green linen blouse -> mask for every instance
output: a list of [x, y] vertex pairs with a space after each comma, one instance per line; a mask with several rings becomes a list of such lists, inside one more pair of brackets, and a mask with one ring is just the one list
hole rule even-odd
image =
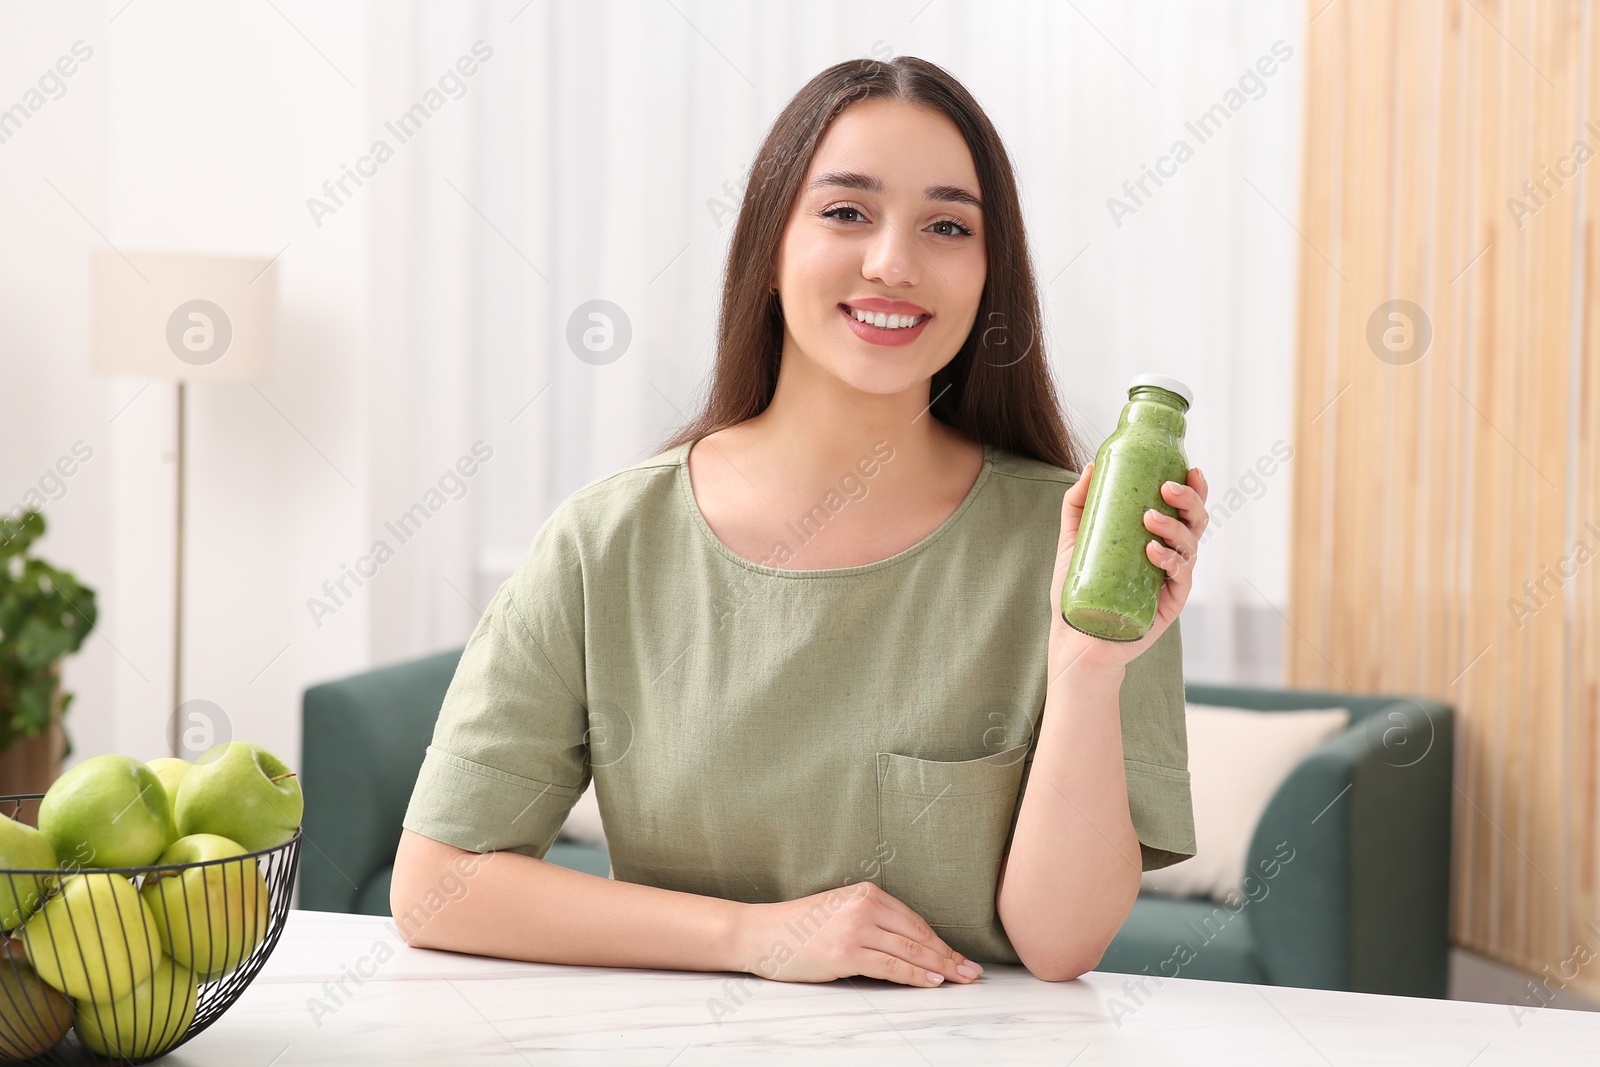
[[[685, 444], [591, 482], [558, 505], [475, 626], [449, 687], [402, 824], [417, 833], [474, 852], [504, 849], [542, 858], [592, 777], [615, 879], [748, 902], [785, 901], [868, 879], [911, 906], [956, 950], [981, 962], [1021, 963], [995, 913], [998, 870], [1013, 835], [1046, 696], [1051, 583], [1062, 497], [1079, 474], [989, 445], [980, 475], [956, 511], [921, 542], [885, 560], [841, 569], [791, 570], [741, 558], [714, 536], [691, 492]], [[1195, 851], [1187, 758], [1180, 630], [1176, 621], [1127, 671], [1119, 702], [1129, 804], [1146, 871], [1178, 862]], [[778, 563], [866, 492], [894, 451], [882, 444], [804, 516], [794, 516], [767, 562]]]

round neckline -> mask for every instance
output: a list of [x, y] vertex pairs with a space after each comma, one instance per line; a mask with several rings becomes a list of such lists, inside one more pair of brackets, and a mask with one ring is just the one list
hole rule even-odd
[[709, 526], [694, 496], [687, 458], [698, 439], [679, 446], [675, 467], [681, 495], [692, 522], [697, 526], [713, 549], [734, 563], [748, 570], [768, 576], [793, 579], [852, 577], [887, 568], [919, 554], [937, 542], [969, 509], [990, 477], [995, 459], [993, 445], [983, 442], [983, 464], [975, 481], [957, 508], [936, 528], [918, 542], [891, 556], [871, 563], [841, 568], [807, 569], [788, 569], [771, 567], [749, 560], [735, 552], [721, 540]]

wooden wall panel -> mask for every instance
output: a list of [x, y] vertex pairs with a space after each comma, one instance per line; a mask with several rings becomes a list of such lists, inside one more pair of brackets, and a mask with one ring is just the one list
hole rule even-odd
[[[1577, 141], [1600, 154], [1600, 33], [1593, 0], [1430, 0], [1402, 5], [1381, 0], [1309, 0], [1306, 125], [1296, 390], [1298, 476], [1293, 489], [1293, 559], [1286, 661], [1292, 686], [1437, 695], [1458, 709], [1452, 927], [1454, 941], [1533, 972], [1558, 969], [1582, 946], [1600, 960], [1600, 437], [1600, 241], [1600, 167], [1573, 158]], [[1376, 309], [1397, 298], [1420, 305], [1432, 339], [1421, 356], [1374, 347], [1368, 327]], [[1567, 983], [1577, 992], [1600, 997], [1600, 962]]]
[[[1571, 618], [1573, 658], [1572, 682], [1568, 695], [1570, 743], [1567, 748], [1568, 811], [1567, 841], [1571, 862], [1574, 909], [1580, 935], [1593, 947], [1596, 930], [1585, 925], [1600, 918], [1600, 569], [1600, 559], [1583, 567], [1575, 578]], [[1585, 182], [1579, 233], [1583, 276], [1578, 347], [1575, 496], [1580, 540], [1596, 552], [1600, 550], [1600, 478], [1600, 244], [1597, 240], [1597, 222], [1600, 218], [1600, 174]], [[1584, 108], [1587, 134], [1600, 152], [1600, 135], [1586, 125], [1591, 121], [1600, 128], [1600, 22], [1591, 9], [1587, 47], [1589, 61]]]

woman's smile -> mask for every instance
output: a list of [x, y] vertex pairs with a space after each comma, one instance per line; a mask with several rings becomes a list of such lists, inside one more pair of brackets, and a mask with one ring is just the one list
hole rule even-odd
[[[855, 310], [849, 305], [841, 303], [838, 307], [839, 313], [857, 336], [873, 344], [888, 346], [899, 346], [911, 343], [922, 333], [933, 316], [929, 313], [917, 316]], [[863, 317], [872, 317], [872, 322], [861, 321]]]

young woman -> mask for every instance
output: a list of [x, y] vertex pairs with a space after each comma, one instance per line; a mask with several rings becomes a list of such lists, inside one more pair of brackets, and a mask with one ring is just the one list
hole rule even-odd
[[[1163, 491], [1182, 519], [1147, 513], [1148, 558], [1168, 573], [1153, 629], [1138, 643], [1097, 641], [1064, 625], [1058, 602], [1093, 467], [1065, 427], [1051, 384], [1015, 180], [995, 129], [966, 90], [938, 66], [911, 57], [843, 62], [812, 79], [778, 116], [755, 162], [730, 249], [713, 385], [704, 411], [651, 458], [582, 487], [557, 508], [487, 610], [460, 659], [405, 818], [390, 900], [399, 929], [412, 945], [552, 963], [747, 972], [772, 979], [816, 983], [856, 974], [919, 986], [972, 981], [985, 961], [1020, 963], [1044, 980], [1067, 980], [1093, 967], [1130, 910], [1141, 873], [1193, 854], [1178, 614], [1188, 595], [1207, 489], [1198, 469]], [[591, 778], [604, 819], [613, 872], [609, 880], [550, 864], [542, 858]]]

